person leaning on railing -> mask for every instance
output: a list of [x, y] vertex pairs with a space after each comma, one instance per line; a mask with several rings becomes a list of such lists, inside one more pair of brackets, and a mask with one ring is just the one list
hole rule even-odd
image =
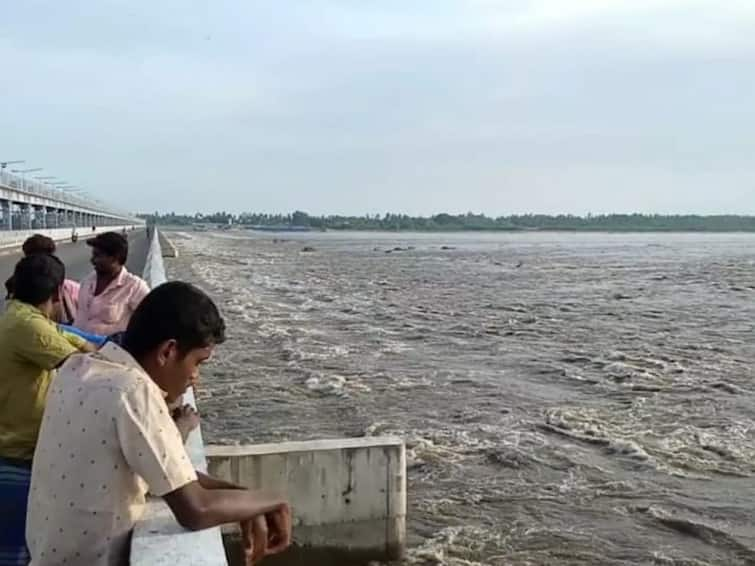
[[7, 309], [0, 318], [0, 507], [0, 566], [24, 564], [28, 557], [24, 536], [24, 529], [32, 461], [48, 391], [56, 368], [75, 353], [93, 351], [94, 347], [84, 340], [61, 332], [51, 318], [56, 309], [65, 275], [64, 265], [57, 257], [45, 253], [22, 258], [15, 267], [14, 274], [16, 289]]
[[[79, 283], [69, 279], [65, 279], [61, 291], [60, 301], [56, 303], [54, 311], [51, 318], [55, 321], [64, 324], [72, 324], [78, 308]], [[52, 238], [39, 234], [34, 234], [25, 240], [22, 246], [22, 250], [25, 257], [32, 255], [40, 254], [55, 255], [56, 251], [56, 243]], [[14, 278], [12, 277], [6, 281], [5, 285], [7, 293], [6, 299], [12, 298], [15, 286]]]
[[156, 287], [134, 311], [120, 347], [110, 341], [95, 355], [74, 357], [62, 366], [49, 394], [34, 460], [26, 534], [34, 566], [69, 564], [100, 566], [126, 563], [130, 534], [144, 510], [146, 492], [163, 498], [181, 525], [194, 531], [226, 523], [240, 522], [247, 562], [284, 550], [291, 541], [291, 513], [286, 501], [269, 493], [250, 491], [194, 470], [167, 406], [198, 381], [200, 366], [210, 358], [216, 346], [225, 340], [225, 325], [214, 303], [205, 293], [188, 283], [170, 282]]

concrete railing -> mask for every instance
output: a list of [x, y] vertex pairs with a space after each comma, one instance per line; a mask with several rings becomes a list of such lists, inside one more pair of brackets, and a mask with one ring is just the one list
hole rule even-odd
[[[130, 562], [132, 566], [227, 566], [227, 562], [220, 529], [216, 528], [195, 532], [188, 531], [179, 526], [175, 520], [172, 513], [162, 499], [151, 498], [144, 516], [135, 529], [132, 539]], [[167, 281], [162, 255], [159, 232], [155, 228], [150, 244], [143, 276], [152, 289]], [[195, 468], [203, 472], [207, 469], [203, 442], [200, 427], [190, 433], [186, 443], [187, 452]], [[184, 396], [184, 401], [196, 407], [193, 391], [189, 390]]]
[[[57, 241], [70, 241], [74, 232], [72, 228], [43, 229], [22, 230], [4, 231], [0, 230], [0, 250], [7, 248], [15, 248], [20, 247], [27, 238], [35, 234], [42, 234], [51, 238]], [[77, 229], [76, 233], [79, 239], [83, 240], [94, 236], [100, 233], [112, 231], [120, 232], [124, 229], [129, 230], [135, 225], [129, 224], [130, 225], [108, 226], [104, 226], [93, 231], [86, 228]]]

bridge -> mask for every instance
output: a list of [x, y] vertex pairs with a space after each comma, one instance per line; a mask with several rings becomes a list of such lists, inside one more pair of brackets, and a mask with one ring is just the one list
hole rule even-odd
[[0, 171], [0, 231], [23, 230], [46, 230], [67, 228], [72, 229], [94, 226], [98, 227], [132, 225], [140, 225], [144, 223], [127, 212], [114, 209], [96, 199], [81, 197], [50, 184], [26, 178], [23, 173], [16, 174], [2, 167]]

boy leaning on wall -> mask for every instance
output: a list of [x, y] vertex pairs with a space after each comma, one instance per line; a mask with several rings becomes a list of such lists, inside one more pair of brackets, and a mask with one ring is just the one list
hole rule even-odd
[[127, 564], [130, 533], [144, 510], [146, 492], [163, 497], [182, 527], [196, 530], [239, 521], [248, 564], [285, 549], [291, 541], [291, 514], [287, 501], [267, 493], [251, 491], [194, 471], [167, 406], [198, 381], [200, 366], [210, 358], [216, 346], [225, 340], [225, 324], [211, 298], [189, 283], [168, 282], [154, 289], [135, 310], [120, 346], [110, 342], [94, 355], [74, 355], [65, 362], [51, 387], [34, 458], [26, 532], [33, 565], [82, 564], [101, 566]]

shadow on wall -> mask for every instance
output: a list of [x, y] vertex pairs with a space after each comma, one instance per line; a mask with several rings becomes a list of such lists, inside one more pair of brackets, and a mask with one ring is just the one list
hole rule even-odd
[[[265, 566], [367, 566], [375, 563], [374, 553], [353, 551], [339, 548], [330, 548], [320, 547], [316, 548], [293, 544], [285, 552], [279, 555], [265, 558], [264, 562]], [[224, 535], [223, 541], [229, 566], [245, 566], [244, 558], [239, 535]]]

